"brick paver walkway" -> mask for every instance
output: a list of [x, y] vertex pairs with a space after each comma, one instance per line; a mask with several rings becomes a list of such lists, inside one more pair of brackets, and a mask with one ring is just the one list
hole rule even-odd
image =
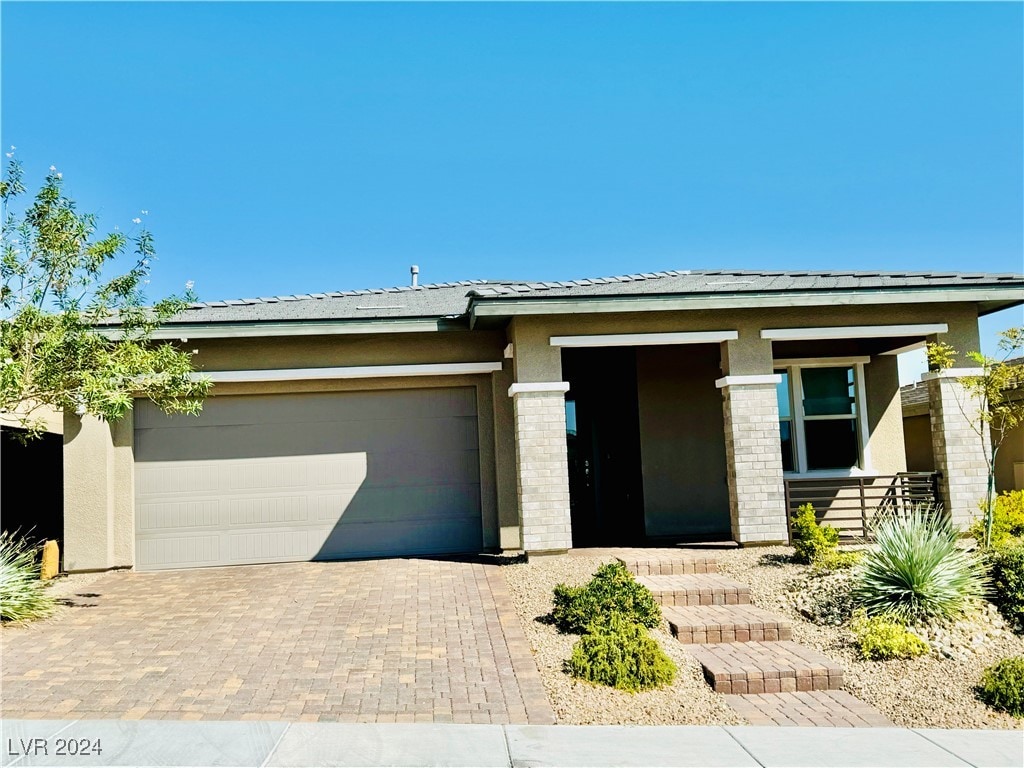
[[760, 695], [725, 695], [726, 702], [752, 725], [850, 727], [896, 727], [894, 723], [872, 706], [841, 690], [828, 690]]
[[53, 620], [0, 631], [2, 646], [2, 715], [9, 718], [242, 719], [313, 721], [512, 723], [551, 723], [555, 721], [527, 642], [497, 567], [478, 563], [413, 559], [328, 563], [307, 563], [106, 575], [72, 598], [75, 604]]

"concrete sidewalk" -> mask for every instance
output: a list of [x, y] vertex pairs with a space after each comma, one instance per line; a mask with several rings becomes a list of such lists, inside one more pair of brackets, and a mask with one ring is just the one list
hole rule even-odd
[[[1024, 766], [1024, 737], [1020, 732], [881, 728], [621, 726], [557, 726], [426, 724], [368, 724], [79, 720], [75, 721], [0, 720], [0, 766], [255, 766], [472, 766], [504, 768], [547, 766]], [[80, 752], [99, 741], [101, 754], [57, 755], [58, 750]]]

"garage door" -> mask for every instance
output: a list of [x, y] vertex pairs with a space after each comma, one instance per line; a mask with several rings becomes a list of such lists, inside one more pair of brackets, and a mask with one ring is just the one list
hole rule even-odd
[[138, 402], [135, 414], [136, 563], [140, 570], [371, 556], [430, 554], [476, 551], [482, 546], [476, 409], [474, 388], [452, 388], [311, 394], [209, 397], [200, 416], [167, 416], [147, 402]]

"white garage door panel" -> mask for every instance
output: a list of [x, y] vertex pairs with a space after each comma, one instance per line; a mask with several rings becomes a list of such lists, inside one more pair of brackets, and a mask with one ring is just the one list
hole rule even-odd
[[481, 545], [479, 466], [474, 389], [468, 388], [272, 396], [210, 397], [200, 417], [166, 416], [147, 403], [137, 403], [135, 424], [137, 560], [141, 569], [385, 555], [428, 554], [477, 550]]

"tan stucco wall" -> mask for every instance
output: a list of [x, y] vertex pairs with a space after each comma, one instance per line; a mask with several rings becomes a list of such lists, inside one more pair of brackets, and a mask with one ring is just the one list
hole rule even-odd
[[[63, 414], [48, 407], [41, 406], [34, 409], [31, 414], [32, 421], [40, 424], [44, 432], [59, 434], [63, 434], [64, 422]], [[8, 426], [22, 429], [20, 419], [8, 413], [0, 413], [0, 426]]]
[[997, 455], [996, 466], [996, 487], [1000, 492], [1010, 490], [1024, 490], [1024, 465], [1024, 448], [1024, 426], [1019, 426], [1008, 432]]
[[93, 417], [80, 417], [66, 413], [64, 420], [64, 569], [70, 572], [134, 566], [134, 461], [132, 447], [133, 420], [130, 414], [116, 423], [107, 423]]
[[[930, 418], [928, 412], [906, 415], [903, 420], [908, 470], [913, 471], [934, 471], [935, 465], [932, 446]], [[1019, 426], [1008, 433], [997, 455], [996, 464], [996, 491], [1024, 490], [1024, 467], [1014, 470], [1019, 465], [1024, 465], [1024, 426]]]
[[935, 465], [932, 446], [930, 418], [927, 412], [922, 414], [905, 417], [903, 422], [906, 461], [908, 471], [934, 471]]
[[720, 351], [717, 345], [639, 347], [636, 354], [640, 437], [646, 534], [652, 536], [713, 533], [728, 533], [730, 526], [722, 397], [714, 382], [720, 375]]
[[867, 445], [870, 456], [869, 469], [880, 474], [893, 474], [906, 471], [906, 454], [904, 448], [903, 423], [899, 390], [899, 380], [896, 356], [879, 355], [874, 357], [864, 367], [869, 433]]
[[[518, 343], [517, 357], [527, 346], [539, 347], [549, 346], [549, 335], [670, 332], [707, 330], [738, 330], [743, 347], [737, 346], [730, 374], [763, 373], [754, 369], [763, 359], [761, 328], [914, 324], [947, 322], [956, 340], [969, 339], [971, 317], [974, 321], [976, 339], [976, 312], [972, 306], [952, 304], [888, 305], [882, 317], [875, 306], [838, 306], [810, 311], [802, 307], [754, 310], [717, 310], [556, 315], [514, 317], [509, 328]], [[517, 363], [517, 381], [550, 381], [539, 377], [550, 375], [555, 369], [555, 356], [537, 349], [531, 362]], [[829, 342], [838, 354], [846, 354], [839, 342]]]
[[279, 337], [263, 339], [206, 339], [181, 342], [182, 349], [199, 349], [193, 364], [200, 370], [260, 369], [467, 362], [500, 362], [506, 335], [500, 331], [450, 331], [452, 332], [290, 337]]

